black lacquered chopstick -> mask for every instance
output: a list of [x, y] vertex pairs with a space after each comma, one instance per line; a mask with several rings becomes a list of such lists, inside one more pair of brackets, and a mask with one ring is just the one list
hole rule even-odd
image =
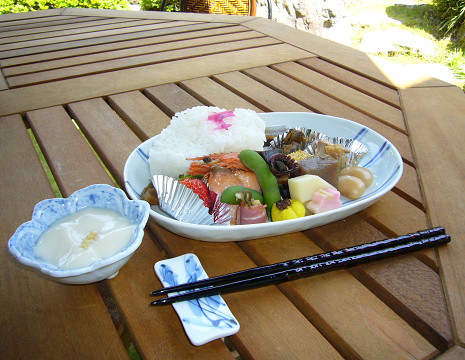
[[399, 244], [385, 248], [354, 254], [347, 255], [343, 257], [320, 261], [306, 266], [285, 270], [270, 274], [258, 276], [250, 279], [245, 279], [234, 282], [216, 286], [203, 288], [164, 298], [151, 302], [154, 306], [171, 304], [176, 302], [190, 300], [203, 297], [228, 293], [286, 282], [332, 271], [343, 269], [366, 263], [371, 261], [380, 260], [390, 257], [420, 250], [450, 242], [450, 236], [445, 234]]
[[428, 237], [445, 234], [445, 230], [442, 226], [420, 231], [397, 237], [354, 246], [334, 251], [314, 255], [263, 266], [197, 281], [164, 288], [154, 291], [151, 295], [160, 295], [175, 292], [190, 290], [197, 288], [217, 285], [263, 275], [270, 274], [274, 272], [305, 266], [324, 260], [334, 259], [349, 255], [353, 255], [368, 251], [380, 249]]

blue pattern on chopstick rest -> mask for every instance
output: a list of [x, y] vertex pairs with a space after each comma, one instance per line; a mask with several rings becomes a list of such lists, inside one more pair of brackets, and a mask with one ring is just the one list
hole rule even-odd
[[[220, 310], [220, 306], [227, 306], [220, 296], [217, 295], [188, 301], [189, 307], [196, 318], [188, 317], [183, 317], [181, 321], [200, 326], [208, 326], [212, 325], [215, 327], [230, 327], [237, 325], [237, 321]], [[184, 267], [188, 277], [186, 282], [188, 283], [195, 282], [206, 277], [203, 269], [198, 262], [196, 262], [193, 256], [187, 253], [184, 257]], [[171, 267], [163, 263], [160, 267], [161, 269], [162, 281], [166, 283], [170, 286], [178, 285], [178, 274], [175, 273]], [[210, 323], [205, 325], [205, 318]]]
[[[172, 304], [178, 314], [182, 322], [187, 334], [194, 345], [199, 345], [218, 338], [231, 335], [237, 332], [240, 328], [239, 324], [232, 314], [224, 301], [220, 295], [215, 295], [181, 302]], [[175, 258], [160, 261], [155, 264], [155, 271], [165, 287], [184, 283], [193, 282], [203, 279], [208, 278], [197, 257], [193, 254], [186, 254]], [[174, 292], [172, 295], [179, 294]]]

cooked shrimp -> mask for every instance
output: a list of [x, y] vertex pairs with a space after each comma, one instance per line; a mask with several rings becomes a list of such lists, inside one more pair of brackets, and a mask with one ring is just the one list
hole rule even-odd
[[190, 168], [187, 173], [191, 175], [204, 175], [210, 172], [210, 171], [213, 166], [220, 166], [232, 170], [241, 170], [250, 171], [240, 160], [236, 151], [231, 153], [220, 153], [210, 154], [204, 157], [190, 158], [186, 160], [192, 160]]

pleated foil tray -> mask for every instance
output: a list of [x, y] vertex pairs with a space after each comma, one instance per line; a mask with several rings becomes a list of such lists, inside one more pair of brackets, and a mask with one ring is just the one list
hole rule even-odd
[[204, 201], [191, 189], [173, 178], [165, 175], [153, 175], [152, 182], [157, 192], [157, 196], [159, 201], [159, 207], [168, 214], [179, 221], [195, 224], [204, 225], [230, 225], [231, 217], [229, 207], [227, 204], [221, 202], [219, 196], [215, 196], [214, 203], [211, 210], [204, 205]]

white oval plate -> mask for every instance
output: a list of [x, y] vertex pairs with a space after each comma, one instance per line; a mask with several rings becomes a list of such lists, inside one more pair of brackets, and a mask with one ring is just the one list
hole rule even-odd
[[[291, 127], [303, 127], [321, 132], [332, 137], [337, 136], [356, 140], [368, 147], [369, 151], [359, 165], [369, 168], [375, 177], [373, 183], [361, 198], [354, 200], [342, 197], [342, 207], [338, 209], [297, 219], [259, 224], [232, 226], [197, 225], [177, 221], [166, 214], [156, 206], [152, 206], [150, 216], [160, 225], [174, 233], [186, 237], [204, 241], [221, 242], [238, 241], [278, 235], [299, 231], [327, 224], [344, 218], [362, 210], [371, 205], [396, 185], [402, 175], [403, 165], [401, 157], [397, 149], [386, 139], [371, 129], [350, 120], [329, 116], [311, 113], [264, 113], [258, 115], [265, 120], [267, 126], [285, 124]], [[131, 199], [140, 199], [141, 192], [151, 181], [148, 162], [148, 155], [153, 140], [149, 139], [136, 148], [127, 159], [124, 170], [125, 187]]]

